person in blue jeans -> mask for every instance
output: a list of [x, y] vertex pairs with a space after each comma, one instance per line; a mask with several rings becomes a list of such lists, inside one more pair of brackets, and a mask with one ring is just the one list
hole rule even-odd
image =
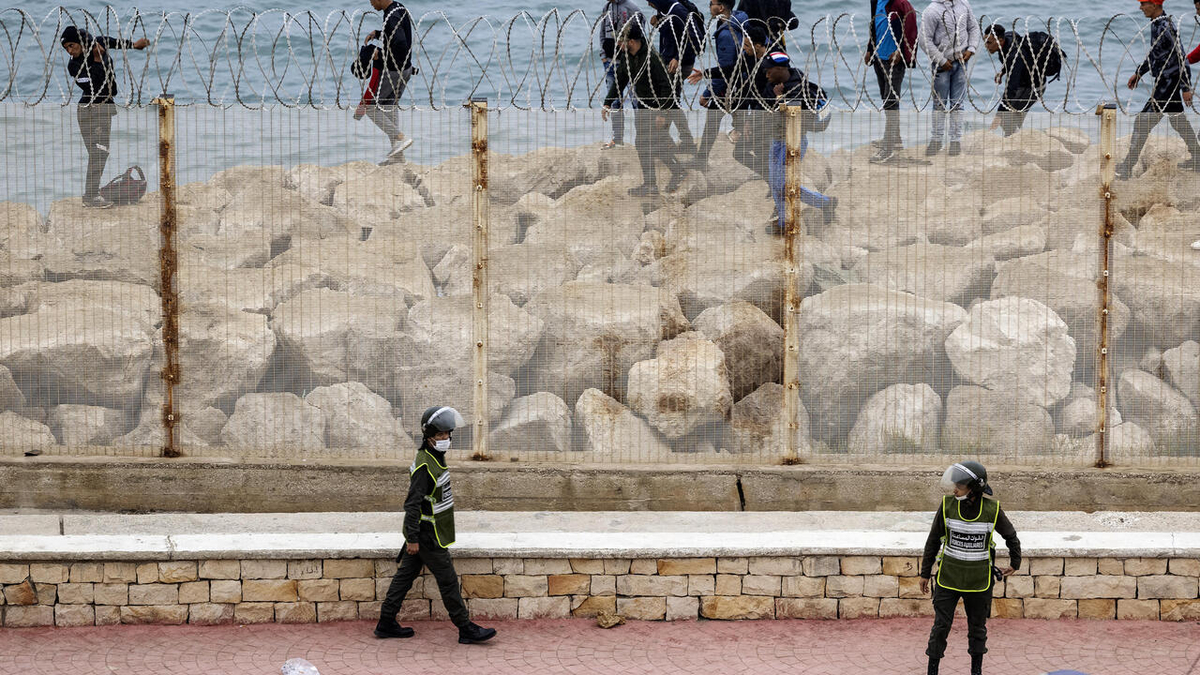
[[[631, 0], [604, 0], [605, 4], [599, 20], [599, 38], [602, 62], [604, 66], [607, 89], [612, 87], [615, 82], [615, 47], [616, 39], [629, 21], [636, 21], [644, 25], [645, 17]], [[622, 109], [622, 101], [628, 93], [624, 90], [612, 106], [611, 122], [612, 126], [612, 140], [604, 144], [604, 149], [610, 149], [624, 144], [625, 119]]]
[[934, 112], [931, 138], [925, 154], [931, 157], [941, 151], [946, 133], [946, 121], [949, 116], [949, 155], [961, 154], [962, 123], [961, 112], [967, 86], [967, 64], [980, 45], [980, 29], [968, 0], [933, 0], [922, 14], [919, 41], [922, 49], [930, 58], [934, 72], [933, 91]]

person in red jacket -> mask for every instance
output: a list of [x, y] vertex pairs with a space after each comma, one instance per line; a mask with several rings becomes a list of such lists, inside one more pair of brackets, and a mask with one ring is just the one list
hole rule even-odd
[[883, 138], [874, 143], [877, 150], [871, 161], [881, 163], [891, 161], [902, 146], [899, 118], [900, 96], [906, 69], [915, 66], [916, 48], [918, 37], [917, 14], [908, 0], [871, 0], [869, 38], [865, 58], [866, 65], [873, 65], [879, 86], [886, 123]]

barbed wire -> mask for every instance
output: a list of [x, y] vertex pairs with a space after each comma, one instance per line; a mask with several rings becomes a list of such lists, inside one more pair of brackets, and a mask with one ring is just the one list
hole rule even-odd
[[[362, 85], [349, 68], [369, 32], [380, 25], [378, 12], [335, 11], [323, 16], [311, 12], [212, 10], [189, 13], [103, 10], [99, 13], [57, 7], [39, 17], [19, 8], [0, 9], [0, 103], [67, 105], [75, 95], [58, 37], [68, 24], [119, 39], [149, 39], [151, 47], [114, 60], [119, 106], [144, 106], [161, 93], [172, 93], [179, 103], [218, 106], [352, 108], [360, 101]], [[472, 97], [485, 96], [498, 108], [551, 111], [599, 107], [608, 91], [597, 38], [603, 19], [580, 10], [553, 10], [539, 17], [524, 11], [506, 20], [480, 16], [454, 22], [443, 11], [414, 16], [413, 76], [408, 83], [406, 102], [417, 108], [457, 107]], [[997, 22], [1019, 33], [1042, 31], [1056, 39], [1066, 55], [1060, 77], [1048, 89], [1039, 106], [1053, 112], [1090, 112], [1099, 102], [1115, 102], [1126, 111], [1138, 95], [1123, 85], [1150, 47], [1149, 23], [1141, 16], [1118, 14], [1089, 27], [1084, 19], [980, 16], [981, 27]], [[846, 111], [882, 109], [871, 66], [866, 61], [870, 17], [858, 13], [829, 14], [787, 31], [782, 40], [795, 65], [827, 90], [834, 108]], [[1002, 65], [984, 51], [974, 59], [966, 104], [981, 112], [995, 109], [1004, 87], [993, 80]], [[904, 86], [905, 103], [920, 111], [930, 105], [933, 74], [923, 55]], [[714, 65], [713, 20], [708, 21], [697, 68]], [[1177, 17], [1185, 42], [1200, 36], [1200, 18]], [[696, 108], [703, 85], [684, 90], [682, 106]]]

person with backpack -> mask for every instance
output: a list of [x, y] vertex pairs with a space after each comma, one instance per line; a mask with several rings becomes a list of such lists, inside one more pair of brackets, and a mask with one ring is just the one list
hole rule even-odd
[[[615, 48], [616, 38], [628, 22], [636, 21], [644, 25], [645, 17], [631, 0], [605, 0], [599, 21], [599, 38], [601, 53], [601, 59], [605, 72], [606, 83], [610, 88], [615, 78]], [[603, 145], [604, 149], [610, 149], [624, 144], [624, 131], [625, 123], [621, 100], [628, 94], [623, 90], [621, 98], [616, 101], [612, 107], [612, 140]]]
[[[921, 594], [929, 593], [932, 579], [932, 600], [935, 616], [926, 651], [928, 659], [927, 675], [938, 675], [940, 662], [944, 656], [957, 605], [962, 600], [967, 622], [968, 653], [971, 657], [971, 675], [981, 675], [983, 658], [987, 651], [987, 620], [991, 612], [994, 582], [1015, 574], [1022, 562], [1021, 545], [1015, 529], [996, 500], [990, 498], [994, 493], [983, 465], [973, 460], [954, 463], [944, 472], [940, 484], [947, 493], [936, 510], [925, 546], [919, 575]], [[993, 533], [998, 533], [1004, 538], [1009, 554], [1009, 566], [996, 568]], [[935, 578], [933, 568], [936, 561], [938, 567]]]
[[373, 30], [366, 36], [365, 45], [379, 38], [382, 43], [380, 58], [381, 77], [373, 104], [367, 107], [366, 116], [385, 133], [390, 143], [390, 148], [382, 164], [388, 164], [404, 161], [404, 151], [414, 143], [400, 130], [398, 104], [410, 79], [416, 72], [412, 64], [413, 28], [411, 17], [405, 6], [393, 0], [369, 0], [372, 8], [383, 13], [383, 30]]
[[917, 13], [907, 0], [871, 0], [872, 9], [865, 63], [873, 67], [879, 88], [885, 119], [885, 128], [882, 138], [875, 143], [876, 151], [870, 161], [877, 163], [885, 163], [893, 160], [903, 145], [899, 120], [900, 98], [906, 71], [915, 66], [918, 32]]
[[720, 125], [726, 113], [732, 110], [733, 106], [729, 82], [735, 79], [737, 69], [743, 58], [743, 23], [747, 16], [742, 12], [733, 10], [734, 0], [710, 0], [710, 11], [716, 26], [713, 35], [717, 64], [705, 71], [695, 70], [688, 77], [688, 83], [697, 84], [704, 77], [708, 77], [710, 83], [700, 98], [700, 105], [706, 108], [705, 125], [692, 167], [704, 171], [710, 153], [720, 129]]
[[1144, 16], [1151, 20], [1150, 30], [1151, 44], [1149, 53], [1126, 83], [1129, 89], [1136, 88], [1141, 78], [1148, 75], [1153, 78], [1154, 88], [1142, 111], [1136, 116], [1128, 153], [1116, 169], [1117, 179], [1129, 179], [1152, 130], [1166, 115], [1172, 128], [1181, 136], [1188, 148], [1190, 158], [1178, 164], [1179, 169], [1200, 172], [1200, 142], [1185, 115], [1184, 105], [1191, 105], [1193, 95], [1190, 69], [1184, 57], [1177, 29], [1173, 19], [1165, 13], [1162, 0], [1142, 0], [1139, 5]]
[[674, 192], [681, 185], [686, 171], [677, 155], [679, 149], [670, 137], [670, 122], [682, 115], [666, 66], [658, 52], [648, 45], [640, 22], [632, 21], [626, 24], [616, 43], [615, 78], [607, 93], [601, 113], [606, 122], [621, 92], [630, 87], [633, 93], [636, 149], [643, 178], [642, 185], [629, 189], [629, 195], [637, 197], [650, 197], [658, 195], [655, 160], [661, 160], [672, 174], [665, 191]]
[[[690, 0], [647, 0], [656, 13], [650, 20], [650, 24], [657, 29], [659, 37], [659, 54], [665, 64], [673, 86], [676, 99], [681, 99], [684, 79], [692, 73], [694, 65], [702, 47], [705, 33], [705, 22], [696, 5]], [[675, 126], [681, 148], [688, 152], [694, 152], [695, 144], [685, 115], [671, 116], [671, 125]]]
[[1046, 32], [1034, 31], [1022, 36], [1014, 30], [1009, 32], [1000, 24], [994, 23], [984, 31], [985, 47], [990, 54], [998, 55], [1001, 67], [995, 78], [997, 84], [1005, 84], [998, 111], [991, 125], [991, 129], [1001, 128], [1004, 136], [1010, 136], [1021, 128], [1027, 113], [1036, 103], [1042, 100], [1047, 83], [1057, 78], [1061, 71], [1064, 54], [1056, 40]]
[[946, 135], [946, 121], [949, 116], [948, 153], [952, 157], [961, 154], [962, 122], [962, 107], [966, 96], [968, 63], [979, 47], [980, 30], [969, 0], [934, 0], [923, 12], [919, 32], [919, 43], [931, 60], [933, 68], [933, 102], [934, 106], [931, 139], [926, 149], [925, 156], [935, 156], [943, 147]]
[[459, 411], [447, 406], [434, 406], [425, 410], [420, 420], [422, 439], [410, 468], [410, 484], [405, 502], [403, 527], [406, 544], [397, 558], [398, 566], [381, 605], [379, 620], [374, 630], [376, 638], [409, 638], [414, 636], [415, 630], [400, 625], [396, 618], [413, 583], [427, 566], [437, 583], [443, 603], [451, 620], [458, 628], [458, 642], [462, 644], [482, 643], [494, 637], [497, 631], [491, 628], [484, 628], [470, 621], [469, 611], [462, 597], [459, 581], [448, 547], [455, 543], [454, 514], [454, 500], [446, 454], [451, 448], [453, 431], [465, 425]]
[[66, 26], [60, 37], [61, 45], [70, 57], [67, 66], [67, 72], [81, 92], [77, 110], [77, 124], [88, 155], [82, 200], [83, 206], [93, 208], [110, 208], [115, 204], [100, 194], [100, 184], [110, 151], [112, 119], [116, 114], [115, 98], [117, 91], [114, 62], [108, 50], [121, 49], [145, 50], [151, 44], [148, 39], [142, 38], [135, 41], [104, 36], [93, 36], [87, 31], [74, 26]]

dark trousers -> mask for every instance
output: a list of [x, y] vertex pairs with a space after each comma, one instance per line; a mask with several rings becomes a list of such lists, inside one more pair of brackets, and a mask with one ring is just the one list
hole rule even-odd
[[1153, 128], [1166, 116], [1170, 124], [1185, 142], [1192, 158], [1200, 159], [1200, 144], [1192, 127], [1186, 117], [1182, 100], [1178, 98], [1168, 101], [1152, 99], [1147, 102], [1143, 109], [1136, 117], [1128, 154], [1121, 165], [1131, 170], [1137, 162]]
[[942, 587], [933, 580], [932, 600], [935, 614], [935, 621], [930, 633], [926, 654], [933, 659], [941, 659], [944, 655], [947, 644], [947, 639], [953, 623], [956, 607], [961, 597], [967, 618], [968, 632], [968, 653], [981, 655], [986, 653], [987, 632], [986, 623], [990, 616], [992, 604], [992, 590], [977, 592], [962, 592], [950, 590]]
[[719, 133], [720, 125], [726, 113], [717, 101], [713, 100], [706, 109], [705, 116], [705, 122], [700, 142], [699, 142], [696, 155], [697, 159], [703, 161], [707, 159]]
[[403, 550], [398, 558], [399, 566], [390, 584], [381, 608], [381, 621], [394, 620], [415, 579], [421, 574], [423, 567], [428, 567], [437, 582], [443, 603], [452, 622], [461, 628], [469, 623], [469, 614], [461, 593], [458, 578], [449, 551], [437, 544], [430, 527], [423, 523], [419, 539], [419, 553], [412, 555]]
[[[636, 137], [635, 144], [643, 176], [643, 182], [647, 185], [656, 185], [656, 171], [655, 160], [662, 161], [673, 174], [683, 170], [677, 156], [678, 149], [670, 134], [671, 121], [683, 119], [683, 112], [677, 109], [657, 110], [638, 108], [634, 113]], [[659, 117], [663, 119], [662, 125], [658, 121]], [[686, 129], [686, 119], [682, 121]]]
[[[681, 108], [670, 112], [675, 113], [668, 116], [669, 125], [674, 126], [679, 139], [680, 150], [684, 152], [695, 152], [696, 142], [691, 133], [686, 114]], [[685, 79], [692, 71], [695, 62], [682, 63], [672, 78], [676, 101], [682, 101], [682, 92]]]
[[741, 133], [733, 151], [735, 160], [754, 171], [765, 180], [769, 179], [772, 142], [782, 137], [780, 133], [780, 118], [776, 112], [755, 110], [735, 112], [735, 125]]
[[906, 69], [904, 61], [899, 59], [892, 64], [877, 58], [872, 61], [876, 75], [885, 116], [885, 129], [882, 141], [883, 145], [897, 148], [902, 145], [899, 116], [900, 100]]
[[1000, 127], [1005, 137], [1012, 135], [1022, 128], [1024, 122], [1028, 112], [1043, 99], [1046, 83], [1038, 83], [1029, 88], [1023, 88], [1018, 91], [1017, 97], [1012, 99], [1006, 98], [1002, 100], [996, 117], [1000, 120]]
[[81, 105], [77, 106], [77, 122], [88, 156], [83, 197], [88, 198], [98, 195], [103, 172], [110, 153], [110, 143], [112, 119], [116, 114], [116, 106], [111, 103], [99, 103], [101, 104]]

